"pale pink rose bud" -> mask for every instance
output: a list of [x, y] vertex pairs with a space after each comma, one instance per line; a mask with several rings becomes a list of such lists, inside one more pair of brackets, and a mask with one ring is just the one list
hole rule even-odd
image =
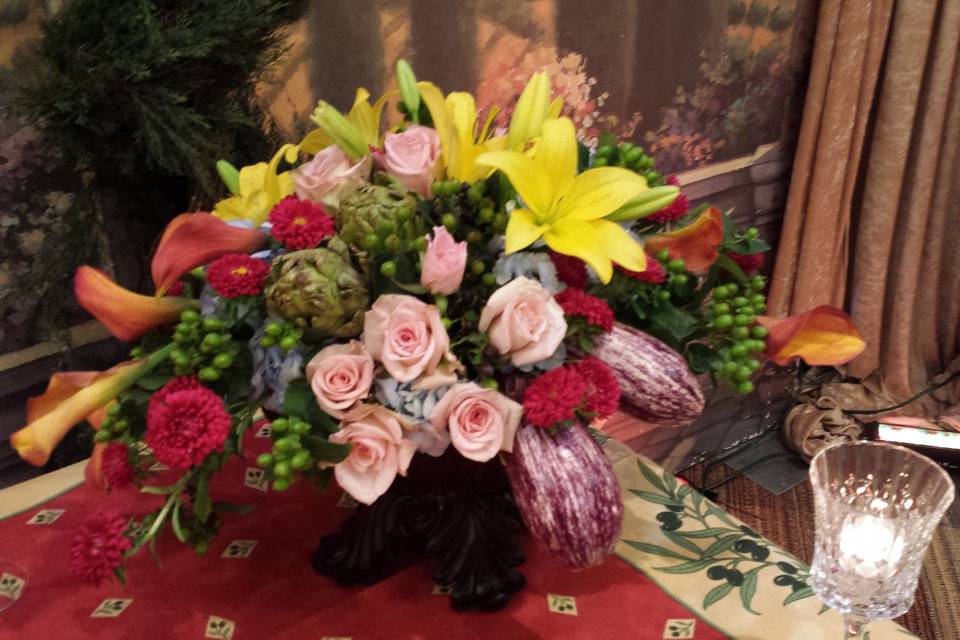
[[382, 163], [386, 172], [393, 176], [409, 189], [418, 193], [425, 198], [430, 196], [436, 165], [440, 155], [440, 141], [437, 133], [433, 128], [417, 125], [412, 125], [400, 133], [386, 133], [383, 144], [384, 152]]
[[374, 361], [361, 342], [354, 340], [346, 344], [333, 344], [321, 350], [311, 359], [306, 368], [306, 376], [317, 399], [318, 404], [323, 411], [336, 418], [342, 418], [344, 414], [368, 396], [373, 381]]
[[[449, 346], [449, 338], [437, 308], [408, 295], [388, 294], [379, 297], [365, 315], [364, 324], [363, 343], [372, 357], [383, 364], [388, 373], [399, 382], [413, 381], [423, 374], [430, 375], [436, 372], [438, 366], [447, 354]], [[455, 361], [451, 353], [447, 360]]]
[[336, 145], [332, 145], [320, 151], [308, 162], [295, 169], [292, 173], [296, 188], [296, 193], [299, 198], [336, 207], [339, 203], [340, 196], [346, 190], [368, 181], [371, 167], [371, 156], [367, 156], [352, 164], [343, 151]]
[[563, 310], [548, 291], [535, 281], [524, 277], [518, 277], [495, 291], [488, 300], [481, 314], [478, 328], [487, 334], [490, 344], [501, 354], [508, 355], [514, 365], [519, 366], [535, 363], [551, 357], [563, 341], [567, 328]]
[[457, 243], [445, 227], [439, 226], [433, 228], [433, 238], [429, 240], [424, 254], [421, 275], [421, 283], [431, 293], [437, 295], [449, 295], [458, 290], [462, 281], [466, 266], [468, 250], [466, 241]]
[[475, 382], [456, 384], [450, 388], [439, 401], [430, 416], [433, 427], [438, 430], [445, 428], [449, 430], [450, 441], [460, 454], [469, 459], [479, 462], [485, 462], [493, 458], [501, 450], [511, 452], [515, 434], [522, 415], [522, 406], [504, 396], [495, 390], [482, 388]]

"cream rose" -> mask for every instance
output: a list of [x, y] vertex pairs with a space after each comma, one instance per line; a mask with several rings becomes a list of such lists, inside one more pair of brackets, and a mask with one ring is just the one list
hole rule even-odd
[[367, 505], [371, 504], [389, 488], [398, 474], [405, 476], [416, 447], [414, 443], [403, 438], [405, 430], [411, 426], [400, 416], [378, 405], [360, 405], [343, 415], [340, 430], [329, 436], [330, 441], [341, 444], [352, 444], [352, 449], [347, 458], [335, 465], [334, 474], [339, 485], [355, 499]]
[[364, 317], [363, 343], [373, 358], [382, 363], [389, 374], [400, 382], [412, 381], [424, 374], [430, 375], [435, 373], [449, 346], [449, 339], [437, 308], [408, 295], [387, 294], [379, 297]]
[[368, 181], [372, 159], [369, 155], [353, 164], [341, 149], [334, 144], [317, 153], [310, 161], [292, 171], [298, 197], [318, 203], [326, 204], [334, 207], [338, 206], [341, 192], [345, 189]]
[[492, 389], [484, 389], [474, 382], [453, 385], [438, 402], [430, 417], [431, 423], [436, 430], [448, 429], [452, 444], [464, 457], [479, 462], [485, 462], [491, 459], [500, 451], [512, 451], [513, 440], [522, 415], [522, 406]]
[[440, 141], [437, 133], [433, 128], [417, 125], [412, 125], [400, 133], [386, 133], [383, 144], [384, 152], [382, 163], [386, 172], [399, 180], [403, 185], [425, 197], [430, 197], [436, 164], [440, 156]]
[[423, 265], [421, 271], [421, 284], [432, 294], [449, 295], [458, 290], [462, 281], [466, 266], [468, 249], [465, 241], [458, 243], [444, 226], [438, 226], [433, 228], [433, 238], [429, 240], [423, 258]]
[[487, 334], [491, 345], [500, 353], [509, 356], [514, 365], [520, 366], [534, 363], [551, 357], [563, 341], [567, 328], [563, 311], [551, 294], [536, 281], [523, 277], [518, 277], [495, 291], [488, 300], [481, 314], [478, 328]]
[[361, 342], [354, 340], [346, 344], [333, 344], [319, 351], [307, 364], [306, 375], [320, 407], [329, 415], [339, 418], [368, 396], [373, 380], [374, 361]]

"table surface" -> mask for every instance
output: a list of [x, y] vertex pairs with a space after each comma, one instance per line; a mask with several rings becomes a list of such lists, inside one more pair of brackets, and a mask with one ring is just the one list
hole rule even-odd
[[[166, 534], [158, 546], [160, 565], [143, 552], [129, 564], [126, 588], [114, 582], [97, 588], [80, 586], [68, 575], [69, 542], [89, 512], [104, 506], [134, 515], [150, 511], [157, 497], [126, 491], [104, 495], [81, 485], [81, 464], [0, 492], [0, 553], [0, 559], [15, 561], [28, 582], [17, 604], [0, 615], [0, 638], [354, 638], [428, 639], [437, 638], [586, 638], [803, 639], [828, 637], [841, 627], [834, 612], [822, 612], [816, 596], [773, 585], [778, 563], [790, 563], [802, 575], [807, 568], [649, 461], [610, 441], [606, 447], [625, 491], [626, 519], [617, 555], [598, 567], [577, 572], [564, 569], [530, 539], [525, 539], [527, 588], [500, 613], [455, 613], [432, 583], [427, 563], [414, 563], [374, 587], [342, 588], [312, 572], [307, 561], [320, 536], [333, 530], [350, 511], [333, 489], [319, 495], [303, 482], [284, 494], [264, 493], [248, 475], [252, 463], [235, 458], [213, 482], [214, 499], [252, 504], [255, 510], [245, 515], [227, 515], [219, 537], [202, 558]], [[729, 562], [723, 555], [733, 555], [748, 577], [739, 585], [707, 578], [707, 567]], [[682, 506], [682, 528], [665, 532], [656, 516], [670, 504]], [[761, 563], [733, 553], [734, 538], [751, 540], [768, 554]], [[871, 640], [912, 637], [896, 624], [875, 624]], [[250, 461], [270, 442], [251, 434], [245, 454]]]

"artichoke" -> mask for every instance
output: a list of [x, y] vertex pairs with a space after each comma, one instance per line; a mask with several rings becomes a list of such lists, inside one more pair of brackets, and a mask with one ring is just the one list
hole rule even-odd
[[308, 339], [317, 339], [330, 336], [338, 338], [354, 337], [361, 334], [364, 314], [368, 307], [369, 297], [365, 275], [355, 266], [348, 246], [337, 237], [332, 237], [324, 247], [283, 254], [274, 259], [270, 281], [265, 290], [267, 308], [271, 313], [290, 320], [305, 330]]
[[395, 229], [399, 229], [401, 225], [415, 210], [417, 200], [411, 193], [388, 187], [368, 184], [358, 188], [342, 201], [336, 215], [340, 237], [349, 244], [355, 247], [369, 249], [366, 239], [370, 236], [376, 237], [383, 234], [386, 228], [388, 233]]

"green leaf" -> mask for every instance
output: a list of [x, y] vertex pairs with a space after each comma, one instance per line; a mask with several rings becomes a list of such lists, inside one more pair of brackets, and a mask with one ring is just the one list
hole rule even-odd
[[756, 592], [759, 572], [763, 569], [763, 566], [759, 566], [750, 570], [745, 574], [744, 579], [740, 586], [740, 593], [741, 601], [745, 610], [756, 615], [760, 614], [751, 608], [752, 600]]
[[732, 591], [733, 587], [730, 583], [723, 583], [712, 589], [705, 597], [703, 603], [703, 608], [705, 609], [719, 601], [728, 595]]
[[659, 475], [649, 468], [638, 458], [637, 461], [638, 466], [641, 473], [647, 481], [649, 483], [656, 489], [665, 494], [669, 493], [659, 477]]
[[316, 398], [309, 384], [306, 379], [301, 377], [290, 382], [284, 395], [284, 400], [282, 408], [282, 414], [295, 417], [306, 420], [310, 411], [312, 406], [316, 406]]
[[689, 551], [699, 557], [702, 555], [702, 549], [696, 544], [673, 531], [666, 531], [662, 531], [663, 535], [676, 545]]
[[771, 250], [770, 245], [761, 239], [757, 238], [752, 239], [745, 239], [743, 249], [737, 248], [737, 252], [746, 255], [752, 255], [769, 251]]
[[170, 380], [170, 376], [156, 374], [154, 375], [148, 375], [141, 378], [137, 381], [136, 385], [141, 388], [148, 391], [155, 391], [159, 389]]
[[210, 471], [205, 469], [198, 472], [196, 492], [193, 501], [193, 509], [195, 514], [200, 521], [205, 523], [208, 519], [211, 511], [211, 500], [209, 490], [209, 484], [211, 475]]
[[687, 562], [695, 560], [685, 556], [672, 550], [660, 546], [642, 542], [624, 540], [625, 543], [638, 550], [649, 554], [654, 555], [671, 558]]
[[333, 469], [328, 467], [329, 468], [320, 469], [317, 473], [307, 475], [310, 481], [312, 486], [319, 491], [323, 491], [327, 489], [331, 481], [333, 474]]
[[598, 147], [603, 146], [609, 146], [613, 147], [617, 145], [618, 142], [616, 137], [610, 132], [604, 132], [600, 133], [598, 137]]
[[731, 216], [732, 210], [729, 210], [723, 214], [723, 243], [728, 244], [733, 242], [736, 235], [736, 229]]
[[415, 295], [425, 295], [428, 291], [424, 286], [417, 284], [410, 284], [402, 283], [394, 279], [392, 281], [395, 286], [402, 290]]
[[240, 504], [216, 501], [211, 504], [214, 511], [231, 513], [244, 514], [251, 512], [254, 508], [253, 505], [245, 504]]
[[737, 535], [733, 534], [719, 538], [703, 551], [703, 557], [713, 557], [727, 550], [735, 544], [741, 537]]
[[180, 503], [179, 499], [173, 508], [171, 521], [172, 529], [178, 540], [182, 543], [186, 542], [187, 537], [182, 530], [180, 522]]
[[784, 606], [792, 603], [815, 595], [813, 589], [809, 587], [805, 587], [788, 595], [784, 600], [782, 604]]
[[721, 528], [708, 528], [703, 530], [693, 531], [677, 532], [688, 538], [707, 538], [720, 536], [724, 534], [731, 533], [729, 529]]
[[606, 442], [611, 438], [607, 434], [599, 430], [592, 427], [588, 427], [588, 431], [597, 443], [602, 446]]
[[682, 484], [676, 493], [677, 498], [680, 503], [684, 505], [686, 498], [690, 495], [694, 493], [694, 492], [691, 486], [687, 484]]
[[712, 503], [708, 503], [707, 514], [712, 515], [716, 517], [726, 524], [732, 527], [736, 527], [738, 526], [727, 513]]
[[726, 255], [720, 254], [715, 262], [718, 267], [730, 273], [736, 279], [741, 282], [746, 281], [746, 277], [741, 268], [731, 259]]
[[650, 315], [650, 319], [654, 327], [680, 341], [694, 333], [698, 327], [699, 323], [698, 319], [691, 314], [678, 308], [668, 301], [663, 301]]
[[337, 463], [345, 459], [351, 451], [352, 445], [335, 443], [321, 437], [315, 436], [305, 436], [303, 440], [304, 447], [309, 450], [312, 456], [318, 461], [333, 463]]
[[704, 559], [688, 561], [681, 564], [667, 567], [656, 567], [655, 569], [664, 573], [673, 574], [688, 574], [695, 573], [704, 569], [716, 562], [712, 559]]
[[704, 344], [700, 343], [692, 343], [687, 346], [686, 353], [686, 358], [690, 366], [694, 373], [702, 373], [712, 371], [712, 363], [717, 362], [722, 362], [722, 358], [715, 350]]
[[650, 492], [630, 489], [630, 493], [646, 501], [666, 506], [683, 506], [672, 498]]

